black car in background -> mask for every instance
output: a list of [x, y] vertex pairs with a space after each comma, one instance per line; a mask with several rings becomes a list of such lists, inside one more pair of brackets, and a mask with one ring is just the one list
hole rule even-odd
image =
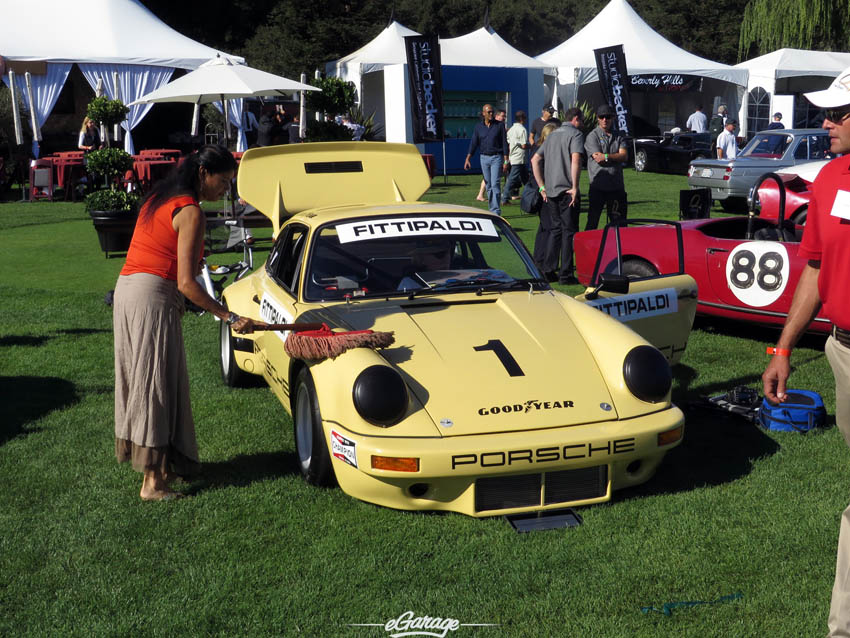
[[639, 137], [634, 142], [634, 165], [637, 172], [650, 171], [687, 175], [689, 165], [692, 160], [699, 160], [711, 158], [711, 137], [709, 133], [680, 132], [666, 132], [663, 136]]

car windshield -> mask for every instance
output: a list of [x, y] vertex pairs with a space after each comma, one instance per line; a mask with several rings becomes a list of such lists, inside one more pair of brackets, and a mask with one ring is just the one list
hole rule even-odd
[[530, 286], [546, 286], [528, 254], [508, 225], [501, 220], [482, 216], [455, 214], [383, 216], [341, 221], [321, 227], [316, 233], [306, 271], [304, 294], [307, 300], [333, 300], [354, 297], [425, 294], [475, 290], [526, 289]]
[[783, 156], [786, 150], [793, 140], [793, 136], [788, 134], [782, 133], [771, 134], [771, 133], [759, 132], [746, 145], [739, 155], [739, 157], [745, 157], [779, 159]]

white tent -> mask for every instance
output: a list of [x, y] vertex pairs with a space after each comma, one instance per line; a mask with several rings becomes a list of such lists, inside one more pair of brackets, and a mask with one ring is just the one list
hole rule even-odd
[[[536, 56], [541, 61], [557, 68], [558, 95], [565, 105], [573, 104], [578, 100], [580, 87], [598, 81], [598, 77], [594, 49], [623, 44], [628, 74], [674, 73], [700, 76], [717, 81], [727, 84], [724, 99], [729, 102], [743, 91], [747, 78], [747, 69], [739, 69], [694, 55], [678, 47], [653, 30], [632, 8], [626, 0], [611, 0], [601, 12], [576, 34], [555, 48]], [[740, 85], [741, 91], [734, 89], [731, 85]]]
[[[798, 99], [801, 93], [824, 88], [850, 64], [850, 53], [817, 51], [783, 48], [738, 64], [734, 67], [749, 71], [746, 99], [740, 114], [743, 135], [750, 129], [757, 130], [765, 125], [773, 112], [786, 110], [789, 106], [793, 112], [795, 97], [799, 110], [806, 112], [808, 104], [804, 99]], [[788, 127], [793, 125], [792, 113], [786, 113], [784, 119]]]
[[494, 31], [485, 26], [475, 31], [460, 37], [440, 40], [442, 64], [448, 66], [486, 67], [540, 69], [551, 75], [555, 73], [554, 65], [536, 59], [526, 55], [511, 46]]
[[[440, 40], [441, 60], [443, 75], [444, 108], [458, 92], [499, 92], [502, 97], [516, 95], [510, 107], [527, 109], [529, 113], [539, 112], [544, 103], [544, 73], [554, 75], [554, 68], [516, 50], [490, 29], [484, 27], [463, 36]], [[408, 142], [412, 140], [412, 131], [409, 119], [409, 103], [404, 36], [419, 34], [393, 21], [374, 39], [356, 51], [326, 65], [326, 74], [355, 82], [361, 106], [366, 114], [374, 113], [376, 122], [385, 129], [387, 141]], [[462, 165], [468, 139], [450, 139], [447, 162], [452, 169]], [[481, 104], [476, 101], [474, 119], [478, 116]], [[464, 130], [471, 130], [471, 126], [463, 126]]]
[[[35, 137], [52, 110], [73, 64], [77, 64], [93, 90], [102, 79], [106, 95], [129, 103], [167, 83], [175, 68], [194, 69], [218, 54], [243, 63], [243, 58], [228, 55], [183, 36], [159, 20], [137, 0], [40, 0], [36, 4], [13, 0], [0, 0], [0, 54], [12, 70], [28, 63], [34, 70], [31, 74], [32, 100], [37, 122]], [[133, 106], [123, 127], [129, 132], [150, 109], [150, 105]], [[23, 74], [19, 74], [15, 83], [26, 106], [30, 109], [30, 99]], [[124, 149], [133, 152], [132, 137], [127, 134]], [[7, 74], [2, 80], [9, 86], [10, 80]]]

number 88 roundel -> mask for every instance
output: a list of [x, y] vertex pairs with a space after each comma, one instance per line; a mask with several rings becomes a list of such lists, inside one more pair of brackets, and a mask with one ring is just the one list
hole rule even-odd
[[739, 244], [729, 255], [726, 264], [726, 277], [729, 288], [738, 299], [748, 306], [761, 307], [774, 303], [784, 291], [789, 277], [789, 260], [786, 247], [782, 243], [776, 242], [756, 241]]

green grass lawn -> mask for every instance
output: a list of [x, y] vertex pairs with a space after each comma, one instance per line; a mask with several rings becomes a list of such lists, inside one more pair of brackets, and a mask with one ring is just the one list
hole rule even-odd
[[[169, 504], [139, 501], [140, 475], [114, 461], [111, 309], [102, 302], [122, 266], [122, 259], [104, 259], [91, 223], [80, 203], [0, 203], [0, 308], [0, 398], [0, 636], [259, 636], [378, 637], [390, 635], [382, 626], [349, 626], [360, 623], [381, 624], [410, 610], [417, 616], [452, 617], [463, 623], [495, 623], [496, 627], [460, 627], [448, 636], [587, 637], [800, 638], [824, 633], [832, 582], [839, 515], [846, 504], [848, 451], [836, 427], [802, 436], [761, 431], [745, 422], [687, 407], [692, 401], [744, 384], [756, 387], [777, 331], [698, 320], [682, 362], [674, 370], [674, 399], [687, 413], [686, 436], [647, 485], [615, 494], [610, 503], [581, 509], [582, 527], [519, 535], [501, 518], [477, 520], [466, 516], [400, 512], [356, 501], [336, 489], [309, 488], [298, 475], [290, 418], [266, 386], [231, 391], [219, 379], [217, 326], [210, 316], [186, 315], [184, 326], [203, 476], [187, 488], [193, 497]], [[626, 172], [630, 216], [675, 219], [684, 177]], [[833, 414], [833, 382], [820, 339], [811, 338], [795, 351], [793, 386], [820, 390]], [[474, 205], [480, 174], [436, 178], [426, 200]], [[530, 249], [538, 220], [511, 206], [504, 211]], [[670, 616], [658, 612], [667, 602], [715, 602], [673, 607]]]

